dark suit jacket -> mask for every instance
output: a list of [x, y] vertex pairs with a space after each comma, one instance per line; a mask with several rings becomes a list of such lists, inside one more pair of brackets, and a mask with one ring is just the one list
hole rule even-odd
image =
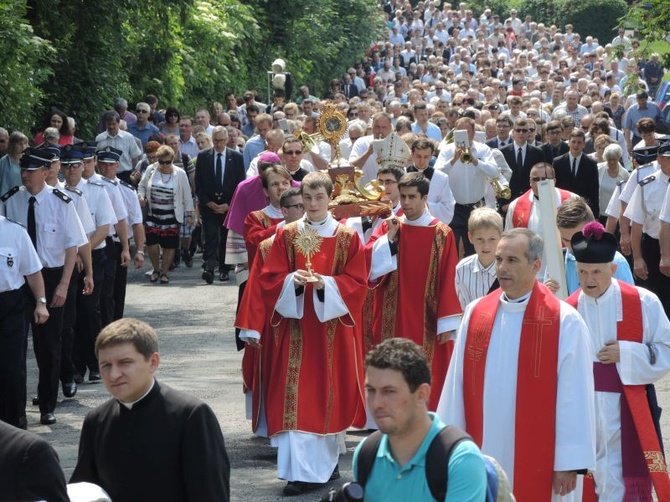
[[558, 147], [558, 152], [555, 156], [553, 153], [552, 146], [548, 143], [543, 144], [541, 148], [543, 152], [545, 157], [545, 161], [551, 164], [553, 163], [554, 158], [562, 155], [568, 153], [569, 149], [568, 145], [562, 140]]
[[114, 501], [156, 501], [169, 502], [196, 501], [215, 501], [228, 502], [230, 498], [230, 464], [218, 420], [209, 406], [195, 398], [156, 382], [150, 392], [129, 410], [115, 399], [111, 399], [87, 414], [82, 427], [77, 464], [70, 482], [90, 482], [100, 485]]
[[218, 204], [230, 203], [238, 184], [245, 179], [245, 173], [243, 155], [226, 147], [225, 154], [223, 192], [219, 194], [216, 192], [215, 167], [216, 152], [213, 147], [209, 149], [201, 152], [197, 156], [195, 178], [196, 194], [198, 198], [201, 212], [206, 213], [211, 213], [211, 209], [207, 208], [207, 204], [212, 201]]
[[353, 82], [349, 84], [342, 84], [341, 89], [342, 87], [342, 92], [348, 100], [359, 95], [358, 88]]
[[47, 500], [51, 502], [69, 502], [64, 475], [60, 467], [58, 456], [55, 451], [45, 440], [34, 434], [17, 428], [0, 421], [0, 500]]
[[[499, 140], [497, 135], [496, 137], [492, 139], [487, 141], [486, 144], [488, 146], [491, 148], [501, 148], [499, 145]], [[510, 138], [509, 137], [507, 141], [514, 141]]]
[[598, 218], [599, 214], [599, 179], [597, 163], [584, 154], [581, 155], [576, 177], [573, 177], [570, 162], [569, 153], [554, 158], [553, 165], [556, 177], [556, 187], [568, 190], [585, 198], [595, 217]]
[[544, 154], [540, 148], [529, 145], [527, 145], [523, 166], [517, 166], [517, 149], [513, 141], [511, 144], [507, 145], [500, 149], [513, 173], [509, 183], [510, 188], [512, 192], [511, 200], [515, 199], [530, 189], [529, 177], [531, 168], [536, 164], [540, 162], [544, 162]]

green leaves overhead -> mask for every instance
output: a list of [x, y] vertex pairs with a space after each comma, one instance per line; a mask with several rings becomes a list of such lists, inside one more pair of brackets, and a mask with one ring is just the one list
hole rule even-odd
[[145, 0], [0, 0], [0, 107], [1, 125], [28, 133], [39, 129], [44, 113], [54, 105], [77, 119], [79, 137], [93, 137], [101, 113], [111, 107], [115, 97], [122, 96], [133, 104], [149, 93], [158, 96], [161, 108], [172, 104], [190, 115], [200, 106], [209, 106], [212, 101], [222, 101], [229, 89], [239, 94], [252, 87], [265, 94], [267, 87], [267, 73], [273, 60], [280, 57], [287, 62], [287, 70], [293, 74], [294, 88], [306, 82], [318, 95], [326, 91], [330, 79], [339, 75], [383, 33], [384, 21], [376, 3], [368, 0], [184, 0], [177, 2]]

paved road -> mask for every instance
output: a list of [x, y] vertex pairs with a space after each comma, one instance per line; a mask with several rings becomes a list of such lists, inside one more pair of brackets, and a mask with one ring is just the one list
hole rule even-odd
[[[209, 285], [200, 280], [199, 260], [195, 260], [194, 269], [181, 267], [172, 274], [171, 285], [151, 284], [142, 272], [132, 271], [129, 275], [126, 315], [145, 320], [157, 329], [160, 341], [161, 362], [158, 377], [161, 381], [195, 396], [210, 404], [219, 419], [224, 434], [232, 468], [231, 483], [233, 500], [265, 502], [284, 499], [281, 495], [284, 483], [276, 478], [275, 460], [276, 455], [268, 440], [252, 436], [249, 423], [244, 417], [244, 401], [241, 389], [241, 353], [236, 352], [232, 325], [236, 303], [237, 287], [234, 281]], [[102, 384], [81, 384], [76, 398], [60, 401], [57, 411], [58, 423], [53, 426], [39, 425], [39, 413], [36, 407], [28, 406], [29, 430], [39, 434], [52, 443], [58, 452], [64, 472], [68, 478], [76, 464], [77, 448], [82, 421], [87, 411], [107, 400], [108, 396]], [[351, 430], [346, 439], [348, 452], [340, 461], [341, 480], [333, 484], [338, 484], [351, 479], [351, 457], [353, 450], [365, 434]], [[656, 386], [661, 404], [667, 411], [670, 401], [670, 379], [666, 378]], [[29, 354], [29, 397], [35, 389], [37, 372], [34, 358]], [[665, 412], [662, 422], [666, 452], [670, 443], [670, 411]], [[298, 500], [318, 500], [327, 488], [294, 499]]]

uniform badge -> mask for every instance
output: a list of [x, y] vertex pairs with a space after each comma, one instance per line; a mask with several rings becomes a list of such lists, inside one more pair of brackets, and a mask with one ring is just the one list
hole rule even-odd
[[13, 257], [11, 255], [7, 257], [7, 266], [11, 268], [12, 266], [13, 268], [14, 261]]

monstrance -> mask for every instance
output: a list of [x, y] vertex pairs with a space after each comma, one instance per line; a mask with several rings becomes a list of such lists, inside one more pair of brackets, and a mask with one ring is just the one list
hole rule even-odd
[[307, 270], [309, 276], [306, 280], [306, 282], [317, 282], [318, 280], [313, 274], [311, 267], [311, 257], [319, 251], [322, 239], [318, 232], [308, 225], [305, 225], [303, 229], [294, 237], [294, 244], [299, 253], [305, 257]]

